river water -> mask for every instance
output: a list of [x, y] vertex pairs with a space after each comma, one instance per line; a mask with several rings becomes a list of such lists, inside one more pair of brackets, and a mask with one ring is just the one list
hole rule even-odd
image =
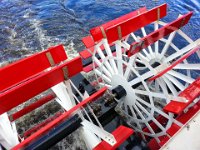
[[65, 46], [69, 54], [73, 57], [77, 52], [84, 48], [81, 42], [81, 38], [89, 34], [89, 29], [93, 27], [115, 18], [143, 6], [150, 8], [163, 3], [168, 3], [168, 16], [163, 19], [166, 21], [170, 21], [176, 18], [179, 13], [185, 13], [189, 11], [194, 11], [194, 14], [189, 24], [182, 29], [193, 39], [196, 39], [200, 37], [200, 32], [199, 28], [200, 24], [199, 20], [200, 18], [200, 0], [133, 0], [116, 0], [118, 1], [110, 0], [41, 0], [0, 0], [0, 63], [7, 61], [12, 61], [33, 53], [61, 43]]

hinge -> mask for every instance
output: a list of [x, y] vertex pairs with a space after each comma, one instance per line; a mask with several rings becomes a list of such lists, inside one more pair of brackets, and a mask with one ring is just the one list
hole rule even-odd
[[66, 80], [68, 80], [68, 70], [67, 66], [66, 66], [62, 68], [65, 81]]
[[102, 33], [103, 37], [103, 38], [107, 38], [104, 28], [101, 26], [100, 29]]
[[119, 25], [117, 28], [118, 32], [119, 40], [122, 40], [122, 34], [121, 27]]
[[54, 66], [55, 64], [54, 60], [50, 52], [47, 52], [46, 55], [51, 66]]

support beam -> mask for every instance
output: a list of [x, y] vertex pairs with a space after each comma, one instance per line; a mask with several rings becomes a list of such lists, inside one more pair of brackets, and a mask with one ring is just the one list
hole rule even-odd
[[64, 49], [62, 45], [57, 45], [59, 46], [52, 47], [48, 49], [18, 61], [7, 66], [1, 69], [0, 70], [0, 92], [2, 92], [8, 89], [21, 83], [22, 82], [27, 80], [27, 78], [30, 78], [34, 76], [48, 68], [51, 67], [52, 63], [51, 61], [53, 61], [54, 64], [58, 64], [62, 61], [66, 60], [67, 58], [67, 56]]

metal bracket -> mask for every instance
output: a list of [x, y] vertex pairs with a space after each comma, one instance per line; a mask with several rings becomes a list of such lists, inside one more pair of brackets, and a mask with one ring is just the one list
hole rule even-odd
[[160, 18], [160, 8], [158, 8], [157, 11], [157, 19], [159, 22]]
[[185, 22], [185, 18], [183, 18], [180, 25], [179, 29], [183, 26]]
[[102, 33], [103, 37], [103, 38], [107, 38], [104, 28], [101, 26], [100, 29]]
[[118, 32], [119, 40], [122, 40], [122, 34], [121, 27], [119, 25], [117, 28]]
[[66, 66], [62, 68], [64, 77], [65, 81], [66, 80], [70, 79], [68, 77], [68, 68]]
[[83, 129], [84, 128], [91, 131], [91, 132], [95, 134], [102, 139], [112, 146], [116, 144], [117, 141], [116, 140], [114, 136], [108, 132], [101, 128], [86, 120], [83, 120], [81, 124], [83, 125]]
[[54, 60], [50, 52], [47, 52], [46, 55], [51, 66], [54, 66], [55, 64]]

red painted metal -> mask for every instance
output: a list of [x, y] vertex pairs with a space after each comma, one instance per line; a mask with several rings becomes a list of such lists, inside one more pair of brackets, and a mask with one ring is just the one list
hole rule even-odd
[[95, 44], [92, 36], [90, 34], [89, 36], [85, 36], [87, 37], [82, 38], [82, 42], [83, 42], [86, 48], [90, 48], [94, 46]]
[[174, 123], [173, 123], [169, 129], [168, 128], [167, 133], [171, 136], [173, 136], [181, 127]]
[[132, 43], [130, 48], [129, 53], [128, 55], [131, 56], [135, 54], [144, 48], [145, 48], [154, 43], [165, 36], [166, 36], [175, 31], [179, 29], [186, 24], [187, 24], [191, 17], [193, 13], [191, 12], [188, 13], [184, 15], [172, 22], [164, 26], [157, 30], [142, 38], [141, 39], [139, 42], [136, 42]]
[[0, 90], [1, 92], [9, 88], [14, 85], [16, 85], [30, 77], [35, 75], [39, 73], [45, 69], [51, 66], [46, 55], [46, 53], [50, 52], [52, 56], [55, 63], [56, 64], [57, 64], [67, 59], [67, 56], [64, 49], [62, 45], [57, 45], [59, 46], [52, 47], [48, 49], [33, 55], [18, 61], [9, 65], [5, 67], [0, 69]]
[[47, 96], [45, 96], [33, 103], [21, 110], [11, 115], [10, 115], [9, 119], [10, 117], [12, 122], [13, 121], [34, 110], [50, 101], [56, 97], [57, 96], [53, 93], [48, 94]]
[[[106, 34], [107, 40], [108, 38], [108, 43], [111, 43], [117, 40], [119, 40], [119, 36], [118, 32], [119, 26], [121, 29], [121, 37], [124, 37], [133, 32], [157, 20], [158, 20], [163, 17], [166, 16], [167, 10], [167, 6], [168, 5], [164, 4], [163, 5], [156, 7], [148, 11], [147, 12], [145, 8], [142, 8], [145, 10], [139, 13], [141, 14], [138, 14], [138, 11], [132, 12], [135, 14], [130, 16], [125, 19], [121, 19], [119, 18], [115, 23], [108, 27], [105, 27], [102, 25]], [[96, 42], [104, 38], [102, 33], [100, 27], [98, 27], [91, 30], [90, 31], [91, 35], [92, 35], [95, 42]]]
[[[104, 31], [105, 31], [107, 36], [108, 36], [107, 31], [110, 28], [111, 29], [117, 25], [117, 26], [120, 25], [125, 22], [136, 17], [136, 15], [137, 17], [140, 12], [141, 14], [147, 11], [145, 7], [144, 7], [142, 8], [141, 8], [137, 10], [125, 15], [115, 19], [106, 23], [101, 25], [101, 26], [96, 27], [90, 30], [90, 32], [93, 38], [94, 42], [97, 42], [104, 38], [102, 33], [100, 27], [103, 27]], [[113, 36], [116, 36], [118, 40], [118, 33], [117, 35], [117, 37], [115, 33]], [[109, 43], [111, 43], [110, 41], [109, 39]], [[132, 26], [134, 25], [133, 23]]]
[[178, 117], [175, 119], [177, 120], [184, 124], [189, 121], [192, 117], [193, 116], [200, 110], [200, 101], [198, 101], [197, 104], [196, 104], [191, 108], [189, 109], [187, 113], [182, 112], [182, 114]]
[[171, 112], [175, 114], [181, 114], [186, 107], [193, 102], [193, 100], [200, 96], [200, 77], [198, 78], [183, 91], [178, 95], [181, 97], [183, 97], [187, 99], [189, 101], [185, 103], [183, 102], [172, 101], [163, 108], [166, 112]]
[[10, 89], [3, 93], [0, 93], [0, 114], [1, 114], [8, 111], [14, 107], [15, 107], [40, 93], [59, 83], [65, 80], [63, 72], [63, 68], [66, 67], [67, 67], [68, 72], [68, 76], [69, 78], [75, 75], [81, 71], [82, 71], [82, 61], [80, 57], [78, 57], [74, 59], [64, 63], [58, 66], [56, 66], [50, 70], [42, 73], [35, 77], [21, 84]]
[[160, 149], [160, 145], [158, 143], [155, 138], [154, 138], [150, 140], [147, 145], [149, 146], [147, 147], [151, 150], [159, 150]]
[[68, 111], [64, 113], [60, 116], [56, 118], [56, 119], [52, 121], [42, 128], [27, 138], [19, 144], [12, 148], [12, 150], [17, 150], [25, 148], [30, 142], [40, 137], [46, 133], [57, 125], [61, 123], [65, 120], [70, 116], [74, 114], [76, 111], [80, 109], [87, 104], [98, 99], [100, 97], [106, 92], [107, 88], [105, 87], [101, 89], [87, 98], [83, 101], [78, 104]]
[[152, 81], [160, 77], [166, 73], [170, 70], [173, 69], [173, 68], [184, 60], [186, 59], [194, 53], [199, 50], [200, 50], [200, 45], [196, 47], [184, 55], [180, 58], [174, 62], [167, 68], [160, 72], [154, 76], [148, 79], [148, 81]]
[[53, 116], [47, 119], [43, 122], [37, 125], [30, 129], [25, 132], [23, 137], [26, 138], [31, 135], [35, 133], [34, 132], [38, 131], [41, 127], [43, 127], [48, 124], [48, 123], [52, 121], [58, 117], [62, 115], [62, 112], [59, 112], [57, 113]]
[[133, 129], [131, 129], [127, 127], [120, 125], [122, 126], [120, 126], [115, 130], [112, 132], [112, 134], [115, 138], [117, 142], [116, 144], [112, 146], [107, 143], [108, 142], [103, 141], [96, 146], [93, 150], [114, 150], [118, 147], [128, 138], [134, 133]]

